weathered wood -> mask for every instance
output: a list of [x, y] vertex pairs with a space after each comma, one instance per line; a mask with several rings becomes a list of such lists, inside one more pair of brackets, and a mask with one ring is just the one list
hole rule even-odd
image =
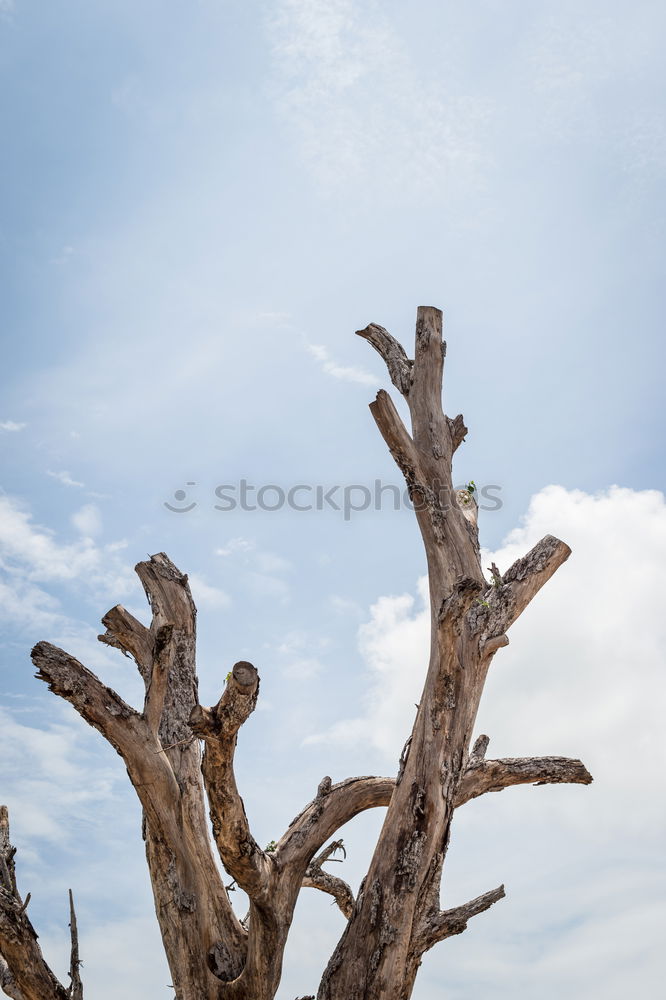
[[[431, 611], [431, 653], [427, 676], [410, 739], [402, 757], [400, 772], [371, 864], [351, 917], [326, 970], [319, 989], [318, 1000], [407, 1000], [424, 950], [436, 942], [422, 932], [425, 925], [439, 931], [465, 925], [465, 908], [433, 922], [453, 812], [457, 805], [501, 782], [519, 783], [531, 769], [502, 764], [482, 765], [484, 746], [478, 746], [470, 768], [469, 742], [487, 672], [494, 652], [508, 641], [504, 633], [570, 552], [564, 544], [548, 537], [506, 573], [500, 587], [488, 587], [481, 570], [475, 508], [470, 491], [453, 492], [451, 460], [466, 433], [463, 417], [447, 418], [440, 405], [445, 348], [440, 310], [423, 307], [417, 313], [415, 356], [408, 393], [402, 390], [406, 366], [388, 333], [366, 335], [398, 375], [392, 377], [407, 399], [411, 418], [411, 435], [404, 426], [387, 394], [380, 392], [370, 411], [406, 480], [424, 542], [428, 564]], [[547, 780], [558, 780], [565, 770], [551, 762], [538, 772]]]
[[24, 996], [21, 992], [7, 964], [0, 955], [0, 986], [5, 994], [15, 1000], [25, 1000]]
[[70, 921], [71, 952], [70, 963], [70, 983], [69, 994], [72, 1000], [83, 1000], [83, 986], [80, 975], [80, 968], [81, 962], [79, 954], [78, 929], [72, 891], [69, 889]]
[[455, 804], [460, 805], [487, 792], [495, 792], [514, 785], [527, 784], [541, 785], [563, 783], [590, 784], [593, 778], [580, 760], [562, 757], [551, 756], [539, 758], [511, 758], [492, 760], [485, 760], [475, 764], [471, 762], [461, 779]]
[[[407, 430], [390, 396], [381, 390], [369, 409], [407, 484], [424, 544], [428, 567], [431, 616], [431, 648], [427, 673], [413, 728], [400, 759], [397, 777], [322, 778], [315, 795], [276, 843], [263, 850], [253, 837], [234, 772], [237, 736], [258, 703], [259, 675], [252, 663], [236, 662], [215, 707], [200, 706], [195, 664], [196, 612], [187, 579], [163, 552], [136, 566], [153, 614], [148, 628], [118, 604], [104, 616], [101, 641], [133, 657], [146, 685], [142, 711], [133, 708], [73, 657], [48, 643], [38, 643], [32, 654], [38, 675], [120, 753], [143, 808], [143, 834], [158, 919], [177, 1000], [273, 1000], [279, 985], [285, 946], [300, 889], [310, 886], [333, 896], [347, 924], [322, 978], [317, 1000], [409, 1000], [423, 954], [437, 943], [464, 930], [469, 920], [503, 898], [503, 886], [453, 909], [440, 909], [440, 887], [455, 809], [478, 796], [517, 784], [590, 783], [592, 777], [579, 760], [559, 757], [486, 759], [488, 736], [480, 736], [469, 751], [479, 701], [493, 656], [509, 642], [506, 632], [569, 554], [566, 544], [549, 535], [504, 573], [492, 563], [489, 584], [481, 569], [475, 488], [453, 489], [452, 458], [468, 432], [461, 414], [451, 419], [443, 411], [441, 396], [445, 353], [440, 310], [421, 306], [417, 313], [414, 361], [388, 331], [374, 323], [357, 332], [385, 359], [392, 383], [407, 401], [412, 429]], [[71, 986], [66, 991], [46, 965], [17, 886], [6, 811], [0, 810], [0, 987], [15, 1000], [83, 1000], [76, 919], [70, 892]], [[325, 845], [343, 825], [367, 808], [386, 807], [383, 826], [367, 873], [355, 899], [349, 884], [323, 867], [343, 845], [339, 839]], [[248, 894], [251, 910], [243, 922], [235, 916], [207, 833], [206, 802], [220, 860], [233, 880]]]
[[[137, 712], [74, 658], [47, 643], [38, 643], [32, 654], [40, 678], [46, 681], [53, 692], [64, 698], [114, 746], [123, 759], [144, 810], [143, 831], [156, 911], [175, 989], [182, 1000], [217, 1000], [220, 978], [235, 978], [243, 967], [248, 935], [233, 911], [209, 844], [199, 746], [188, 725], [189, 715], [198, 702], [195, 666], [195, 610], [186, 578], [162, 553], [136, 566], [153, 610], [150, 639], [132, 624], [136, 621], [114, 609], [104, 619], [119, 641], [123, 622], [122, 645], [137, 652], [144, 665], [147, 687], [143, 713]], [[151, 663], [145, 659], [144, 651], [151, 649]], [[136, 648], [135, 636], [140, 636], [141, 648]]]
[[333, 842], [315, 858], [309, 864], [303, 880], [303, 886], [316, 888], [333, 896], [340, 910], [347, 919], [351, 916], [355, 900], [350, 886], [343, 880], [322, 869], [322, 865], [331, 859], [334, 854], [340, 850], [346, 855], [342, 839]]
[[106, 633], [99, 635], [98, 640], [103, 643], [121, 650], [124, 655], [131, 655], [134, 659], [147, 687], [150, 682], [153, 666], [153, 650], [154, 640], [150, 630], [135, 618], [122, 605], [117, 605], [108, 612], [102, 619], [102, 623], [107, 629]]
[[2, 805], [0, 809], [0, 984], [5, 993], [16, 1000], [67, 1000], [70, 994], [54, 975], [45, 960], [37, 939], [37, 935], [25, 909], [31, 894], [23, 902], [17, 887], [14, 861], [15, 849], [10, 842], [9, 817], [7, 807]]

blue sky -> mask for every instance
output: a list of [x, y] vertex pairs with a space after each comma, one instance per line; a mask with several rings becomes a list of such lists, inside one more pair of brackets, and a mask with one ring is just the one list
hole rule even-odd
[[[629, 989], [652, 993], [662, 973], [655, 915], [664, 890], [658, 848], [666, 823], [653, 791], [663, 773], [658, 692], [663, 693], [661, 592], [666, 539], [662, 436], [664, 175], [666, 171], [664, 6], [655, 2], [356, 2], [352, 0], [200, 0], [154, 3], [0, 0], [2, 371], [0, 537], [2, 656], [1, 795], [10, 807], [33, 916], [53, 966], [65, 969], [66, 888], [77, 894], [87, 984], [97, 999], [169, 995], [143, 865], [137, 811], [114, 753], [33, 679], [28, 650], [39, 638], [58, 642], [135, 701], [140, 687], [122, 658], [95, 641], [101, 615], [117, 601], [146, 616], [132, 567], [149, 552], [165, 550], [191, 578], [199, 610], [201, 701], [211, 703], [233, 661], [250, 658], [262, 673], [262, 704], [241, 735], [238, 770], [258, 840], [275, 839], [326, 774], [393, 773], [424, 667], [423, 557], [414, 518], [408, 510], [323, 511], [219, 511], [214, 490], [220, 484], [358, 486], [400, 482], [366, 407], [378, 387], [389, 387], [380, 360], [353, 332], [374, 320], [411, 346], [417, 305], [443, 308], [448, 349], [444, 402], [449, 413], [464, 412], [471, 433], [457, 457], [456, 480], [496, 486], [503, 506], [483, 515], [480, 535], [502, 568], [549, 530], [569, 541], [575, 554], [515, 628], [511, 646], [498, 655], [478, 723], [496, 756], [547, 753], [581, 755], [598, 780], [591, 788], [515, 789], [462, 809], [450, 853], [447, 899], [453, 905], [505, 881], [508, 898], [425, 960], [415, 999], [625, 997]], [[317, 893], [303, 892], [278, 1000], [313, 992], [343, 919]], [[365, 816], [347, 831], [349, 880], [361, 879], [381, 816]], [[170, 512], [177, 489], [198, 505], [188, 513]]]

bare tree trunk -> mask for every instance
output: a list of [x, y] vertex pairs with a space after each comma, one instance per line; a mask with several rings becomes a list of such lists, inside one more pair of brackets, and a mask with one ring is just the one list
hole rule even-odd
[[[487, 587], [480, 564], [475, 502], [471, 490], [454, 494], [451, 467], [453, 454], [467, 432], [461, 415], [453, 420], [444, 415], [441, 403], [443, 362], [442, 317], [438, 309], [418, 309], [414, 365], [385, 329], [373, 325], [360, 332], [386, 360], [393, 381], [408, 403], [413, 431], [410, 437], [388, 395], [381, 391], [371, 409], [380, 431], [404, 475], [416, 510], [428, 561], [431, 614], [431, 654], [426, 682], [394, 792], [363, 888], [345, 932], [330, 961], [319, 990], [319, 1000], [407, 1000], [424, 950], [449, 934], [453, 925], [439, 914], [439, 887], [457, 793], [467, 768], [470, 739], [489, 664], [496, 649], [506, 642], [504, 633], [530, 599], [570, 553], [567, 545], [548, 538], [523, 560], [518, 580], [515, 568], [499, 586]], [[503, 889], [490, 894], [491, 902], [503, 895]]]
[[[487, 672], [495, 652], [508, 643], [507, 630], [570, 552], [565, 544], [549, 535], [503, 574], [493, 564], [487, 584], [480, 562], [474, 489], [452, 490], [452, 457], [467, 432], [461, 415], [451, 420], [442, 410], [441, 395], [444, 354], [441, 312], [424, 306], [418, 310], [414, 361], [385, 329], [374, 324], [359, 332], [385, 358], [392, 381], [410, 407], [411, 435], [386, 392], [380, 391], [370, 411], [406, 480], [424, 542], [430, 581], [431, 647], [427, 676], [413, 729], [402, 753], [397, 778], [359, 777], [333, 784], [327, 776], [272, 850], [262, 850], [253, 838], [233, 770], [238, 731], [254, 710], [259, 693], [259, 672], [243, 660], [230, 671], [218, 704], [207, 709], [198, 703], [195, 663], [195, 611], [187, 580], [162, 552], [136, 565], [153, 613], [149, 629], [118, 605], [102, 619], [107, 631], [98, 638], [134, 658], [147, 688], [142, 712], [136, 711], [69, 654], [43, 641], [31, 652], [39, 676], [110, 742], [122, 757], [143, 808], [143, 832], [158, 921], [178, 1000], [273, 1000], [280, 981], [283, 955], [298, 895], [304, 885], [331, 894], [347, 924], [320, 983], [318, 1000], [408, 1000], [423, 954], [438, 942], [465, 930], [468, 920], [504, 897], [503, 885], [451, 910], [439, 910], [440, 885], [454, 810], [479, 795], [521, 783], [591, 782], [591, 777], [580, 761], [555, 757], [485, 760], [488, 737], [479, 737], [470, 753], [470, 741]], [[6, 809], [0, 813], [0, 987], [15, 1000], [83, 1000], [76, 919], [70, 894], [71, 959], [69, 988], [59, 983], [45, 962], [16, 885]], [[343, 845], [339, 838], [324, 846], [339, 828], [364, 809], [387, 806], [384, 824], [367, 874], [356, 899], [349, 885], [322, 868]], [[234, 913], [207, 832], [206, 801], [220, 863], [250, 898], [249, 920], [241, 922]]]

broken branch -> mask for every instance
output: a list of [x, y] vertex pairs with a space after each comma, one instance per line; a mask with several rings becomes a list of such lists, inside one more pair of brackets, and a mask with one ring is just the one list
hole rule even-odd
[[514, 785], [527, 784], [541, 785], [546, 784], [565, 783], [590, 784], [593, 778], [580, 760], [555, 756], [536, 758], [512, 758], [492, 760], [479, 760], [471, 756], [468, 767], [460, 782], [456, 798], [456, 807], [487, 792], [495, 792]]
[[462, 933], [466, 929], [469, 919], [487, 910], [495, 903], [505, 896], [504, 885], [486, 893], [460, 906], [433, 914], [428, 917], [416, 938], [414, 945], [415, 949], [422, 954], [444, 939]]

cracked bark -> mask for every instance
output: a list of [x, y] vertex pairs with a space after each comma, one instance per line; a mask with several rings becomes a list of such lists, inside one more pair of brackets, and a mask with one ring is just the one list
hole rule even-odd
[[[348, 924], [323, 976], [318, 995], [319, 1000], [407, 1000], [424, 950], [432, 944], [423, 926], [464, 927], [462, 918], [434, 918], [453, 812], [457, 805], [493, 787], [529, 780], [530, 768], [499, 761], [494, 768], [476, 761], [468, 769], [470, 740], [488, 668], [496, 651], [507, 643], [506, 631], [570, 552], [567, 545], [549, 536], [506, 572], [500, 586], [488, 585], [481, 570], [475, 502], [452, 489], [452, 456], [467, 432], [461, 415], [449, 419], [443, 412], [441, 398], [445, 346], [442, 340], [442, 317], [438, 309], [423, 307], [418, 310], [414, 363], [405, 361], [386, 331], [373, 325], [358, 333], [384, 357], [394, 385], [402, 392], [410, 411], [411, 433], [407, 430], [387, 393], [380, 392], [370, 408], [379, 430], [404, 476], [412, 498], [427, 557], [431, 613], [431, 650], [427, 676], [413, 728], [401, 762], [400, 774], [367, 875]], [[552, 761], [537, 771], [544, 780], [570, 780]]]
[[69, 701], [81, 716], [107, 739], [123, 759], [143, 808], [143, 834], [158, 921], [178, 1000], [217, 1000], [221, 977], [235, 978], [243, 967], [247, 935], [233, 911], [209, 843], [199, 745], [188, 726], [189, 714], [197, 703], [197, 679], [195, 669], [195, 610], [186, 578], [163, 553], [135, 567], [152, 608], [152, 626], [146, 628], [119, 606], [113, 609], [102, 619], [108, 630], [101, 640], [134, 657], [147, 689], [142, 713], [132, 708], [74, 658], [48, 643], [38, 643], [32, 654], [39, 678], [47, 682], [51, 691]]
[[[209, 708], [199, 705], [195, 664], [196, 612], [185, 577], [162, 552], [136, 566], [153, 614], [148, 627], [118, 604], [104, 616], [102, 642], [133, 658], [146, 686], [142, 710], [134, 709], [72, 656], [46, 642], [37, 643], [32, 653], [38, 677], [104, 736], [121, 757], [143, 808], [143, 831], [156, 911], [177, 1000], [273, 1000], [280, 981], [284, 949], [300, 889], [309, 886], [332, 896], [347, 924], [321, 980], [317, 1000], [409, 1000], [423, 953], [440, 941], [465, 930], [469, 921], [503, 897], [503, 886], [449, 910], [440, 908], [440, 887], [455, 809], [480, 795], [520, 784], [589, 783], [592, 779], [580, 760], [558, 757], [486, 760], [488, 737], [480, 736], [470, 751], [470, 741], [487, 671], [496, 652], [508, 643], [507, 631], [569, 554], [566, 544], [549, 535], [504, 572], [493, 564], [489, 583], [480, 565], [476, 500], [469, 490], [453, 490], [451, 459], [468, 432], [462, 416], [446, 417], [441, 400], [445, 348], [440, 310], [424, 307], [418, 309], [414, 361], [388, 331], [374, 323], [358, 332], [385, 360], [392, 383], [407, 400], [412, 430], [406, 429], [390, 396], [381, 390], [369, 408], [388, 447], [405, 478], [423, 540], [428, 564], [431, 614], [431, 648], [427, 674], [414, 725], [401, 755], [397, 777], [352, 777], [334, 784], [328, 775], [271, 850], [262, 850], [254, 839], [233, 770], [238, 734], [255, 709], [260, 680], [255, 666], [242, 660], [232, 668], [217, 704]], [[6, 810], [0, 812], [0, 987], [15, 1000], [83, 1000], [76, 919], [70, 896], [71, 960], [69, 989], [62, 987], [46, 964], [17, 888]], [[367, 808], [386, 807], [384, 824], [366, 876], [356, 897], [346, 882], [323, 867], [343, 845], [339, 839], [325, 845], [343, 825]], [[250, 899], [249, 917], [241, 922], [234, 913], [207, 831], [207, 806], [219, 861]]]

